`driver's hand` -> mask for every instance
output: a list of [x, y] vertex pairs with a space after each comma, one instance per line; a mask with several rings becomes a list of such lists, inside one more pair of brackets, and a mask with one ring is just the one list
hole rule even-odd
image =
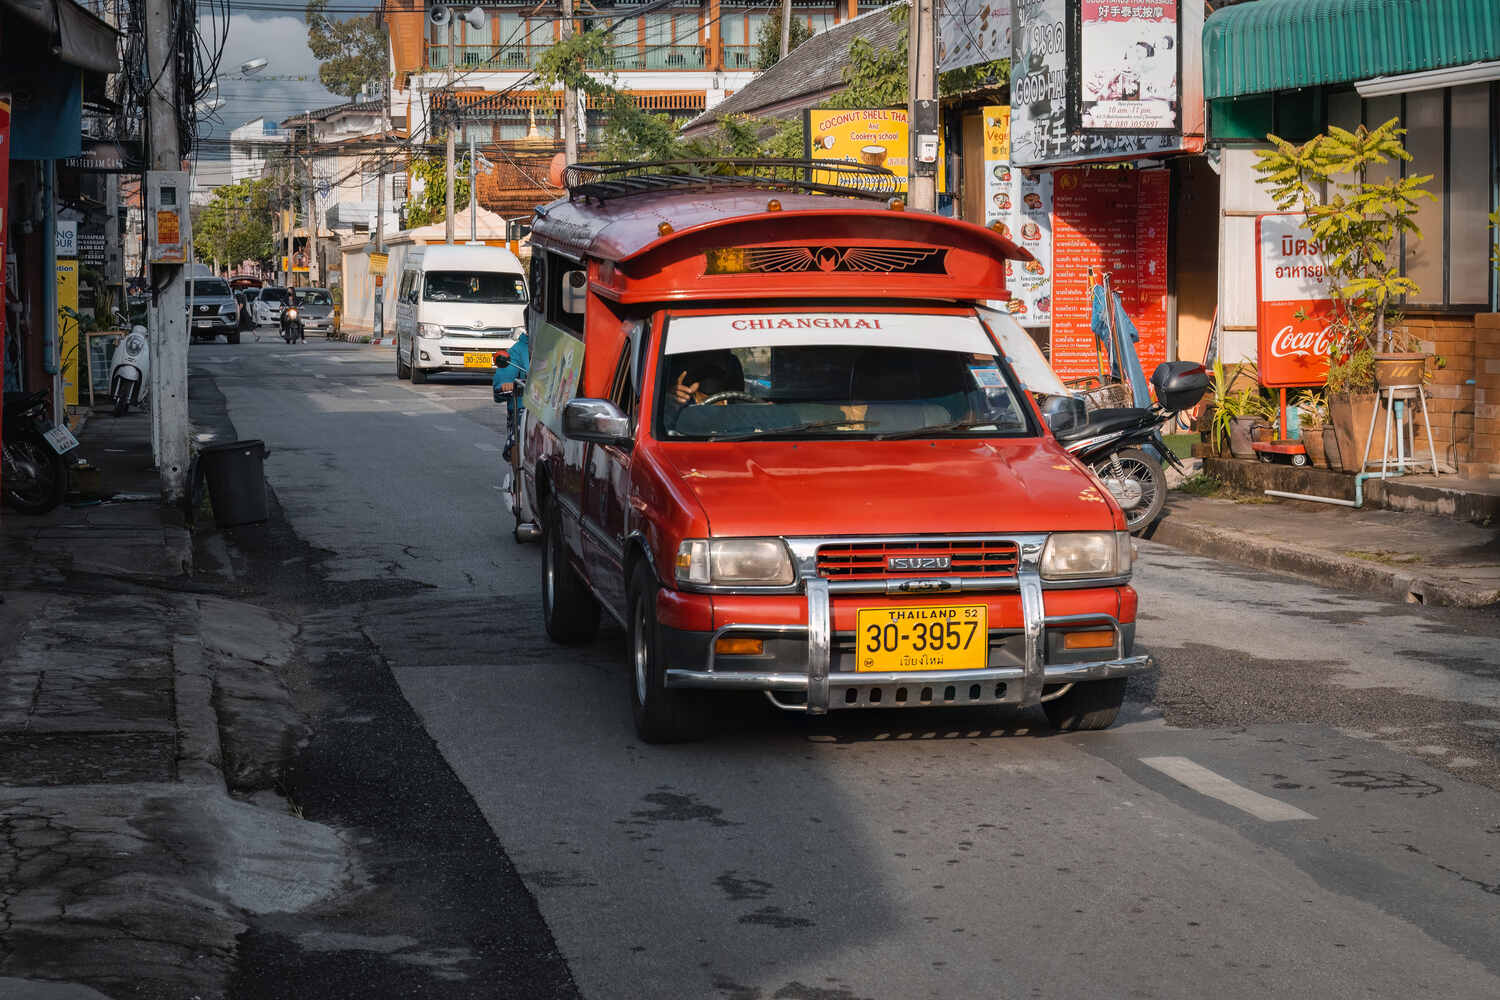
[[697, 391], [701, 381], [695, 382], [689, 385], [684, 382], [688, 374], [684, 371], [679, 373], [678, 379], [673, 388], [674, 397], [678, 403], [685, 404], [696, 401]]

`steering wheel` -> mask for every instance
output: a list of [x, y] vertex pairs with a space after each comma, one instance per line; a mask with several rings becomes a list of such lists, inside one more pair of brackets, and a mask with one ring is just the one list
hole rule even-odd
[[764, 403], [765, 401], [746, 392], [734, 390], [729, 390], [716, 393], [704, 399], [699, 405], [712, 405], [737, 400], [753, 403]]

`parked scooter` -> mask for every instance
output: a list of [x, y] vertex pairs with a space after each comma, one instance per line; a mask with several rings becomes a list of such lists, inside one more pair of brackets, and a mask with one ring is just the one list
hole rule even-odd
[[131, 405], [142, 405], [148, 396], [150, 367], [149, 346], [146, 326], [136, 325], [117, 345], [112, 355], [110, 374], [110, 397], [113, 401], [113, 416], [118, 417], [123, 416]]
[[290, 344], [304, 341], [304, 325], [298, 305], [292, 300], [282, 311], [280, 319], [281, 334], [286, 343]]
[[[1163, 459], [1180, 471], [1187, 471], [1163, 441], [1159, 430], [1177, 413], [1195, 406], [1209, 388], [1209, 376], [1201, 364], [1183, 361], [1160, 364], [1150, 379], [1158, 400], [1150, 406], [1094, 410], [1082, 420], [1056, 420], [1057, 412], [1048, 412], [1057, 440], [1071, 453], [1087, 464], [1122, 507], [1130, 533], [1141, 534], [1159, 518], [1166, 502], [1167, 490]], [[1073, 403], [1081, 407], [1081, 401], [1067, 400], [1058, 407]], [[1048, 405], [1065, 398], [1050, 396]]]
[[62, 502], [67, 490], [67, 453], [78, 446], [78, 441], [66, 427], [53, 426], [49, 415], [50, 407], [48, 394], [44, 391], [32, 393], [6, 393], [3, 399], [4, 440], [0, 444], [0, 500], [18, 512], [30, 514], [46, 513]]

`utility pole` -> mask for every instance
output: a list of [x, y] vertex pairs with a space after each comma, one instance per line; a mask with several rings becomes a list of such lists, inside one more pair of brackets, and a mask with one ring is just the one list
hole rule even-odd
[[445, 242], [451, 246], [454, 242], [455, 196], [455, 137], [454, 133], [457, 117], [453, 112], [455, 108], [454, 73], [455, 48], [454, 37], [454, 21], [450, 19], [447, 26], [448, 34], [447, 39], [448, 71], [447, 100], [448, 115], [446, 143], [445, 176], [446, 187], [445, 200]]
[[[385, 162], [382, 149], [382, 154], [378, 161], [378, 177], [377, 210], [375, 224], [375, 253], [384, 254], [383, 227], [385, 208]], [[373, 338], [378, 341], [383, 339], [383, 293], [384, 275], [380, 274], [375, 276], [373, 328]], [[344, 307], [346, 314], [350, 305], [347, 300], [348, 285], [345, 281], [345, 292]], [[382, 134], [383, 141], [385, 129]]]
[[[177, 503], [185, 495], [191, 458], [188, 407], [187, 361], [189, 337], [184, 292], [184, 270], [182, 264], [163, 264], [150, 266], [153, 295], [148, 317], [152, 384], [150, 396], [155, 454], [165, 503]], [[155, 82], [147, 96], [147, 112], [150, 172], [143, 178], [145, 186], [157, 185], [157, 191], [144, 191], [148, 207], [155, 196], [164, 201], [167, 180], [154, 172], [171, 172], [181, 180], [172, 184], [173, 200], [179, 222], [179, 239], [184, 249], [192, 246], [188, 188], [182, 170], [178, 109], [174, 104], [178, 91], [178, 54], [174, 48], [177, 5], [167, 0], [143, 0], [146, 79]], [[158, 221], [166, 214], [158, 211]]]
[[790, 0], [782, 0], [780, 46], [780, 58], [785, 59], [789, 53], [790, 43], [791, 5]]
[[936, 90], [935, 51], [935, 33], [936, 25], [934, 0], [913, 0], [909, 34], [909, 94], [908, 117], [910, 140], [909, 160], [908, 203], [913, 209], [931, 212], [936, 211], [936, 173], [940, 166], [937, 161], [938, 108]]
[[[562, 113], [562, 120], [564, 135], [565, 163], [570, 164], [578, 162], [579, 152], [578, 148], [577, 89], [565, 83]], [[561, 40], [565, 41], [573, 36], [573, 17], [574, 11], [573, 0], [561, 0], [562, 18], [560, 29]]]
[[477, 162], [474, 130], [470, 127], [468, 138], [469, 144], [470, 216], [470, 242], [477, 242]]
[[[320, 229], [313, 186], [314, 181], [310, 156], [300, 160], [305, 169], [306, 183], [303, 189], [304, 214], [308, 233], [306, 246], [309, 258], [309, 285], [316, 287], [321, 285], [321, 270], [319, 260], [319, 247], [318, 238]], [[311, 137], [311, 124], [308, 124], [309, 140], [307, 147], [310, 155], [313, 148]]]
[[297, 131], [293, 128], [290, 140], [291, 155], [286, 164], [287, 190], [285, 203], [286, 207], [283, 222], [285, 247], [284, 286], [289, 289], [292, 287], [292, 274], [296, 210], [295, 206], [296, 188], [295, 182], [296, 144]]

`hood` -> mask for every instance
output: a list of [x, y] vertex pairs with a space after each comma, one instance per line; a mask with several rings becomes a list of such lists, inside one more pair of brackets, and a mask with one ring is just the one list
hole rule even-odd
[[1049, 438], [1018, 441], [945, 439], [900, 441], [706, 442], [664, 444], [660, 453], [700, 501], [714, 536], [782, 535], [787, 536], [982, 533], [1123, 529], [1123, 519], [1090, 475]]
[[460, 336], [465, 328], [474, 329], [477, 323], [476, 336], [486, 330], [521, 327], [525, 325], [525, 303], [503, 305], [460, 303], [442, 303], [425, 301], [420, 304], [418, 318], [421, 322], [434, 323], [456, 328]]
[[312, 317], [325, 317], [331, 315], [333, 306], [325, 304], [300, 304], [296, 306], [300, 314]]

